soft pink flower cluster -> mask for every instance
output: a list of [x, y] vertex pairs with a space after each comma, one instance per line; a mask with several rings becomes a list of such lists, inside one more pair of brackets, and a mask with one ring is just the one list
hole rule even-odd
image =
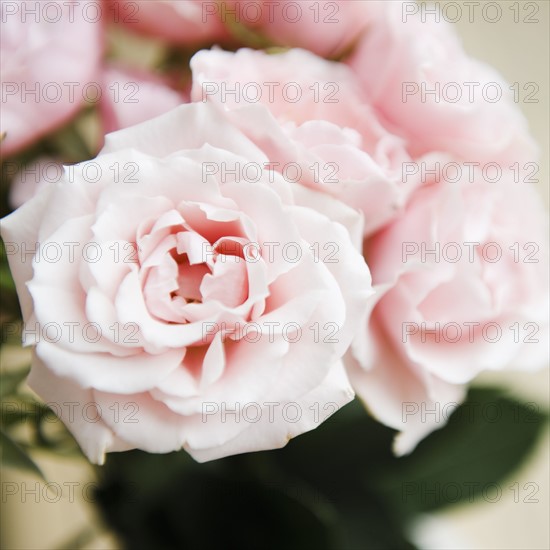
[[[137, 18], [119, 22], [129, 32], [139, 31], [191, 52], [192, 86], [188, 96], [165, 79], [100, 59], [102, 26], [85, 22], [7, 25], [2, 36], [2, 78], [18, 85], [96, 78], [104, 89], [128, 93], [137, 85], [137, 102], [100, 101], [106, 144], [95, 159], [65, 167], [59, 182], [44, 184], [32, 199], [19, 192], [21, 207], [3, 221], [3, 233], [27, 328], [25, 343], [35, 347], [29, 384], [46, 402], [76, 401], [78, 411], [57, 411], [93, 462], [103, 462], [105, 452], [137, 448], [156, 453], [184, 448], [198, 461], [285, 445], [289, 439], [313, 428], [357, 394], [376, 419], [399, 431], [394, 450], [409, 453], [422, 438], [445, 422], [445, 415], [424, 413], [451, 409], [463, 400], [468, 383], [484, 370], [536, 369], [547, 364], [548, 312], [546, 215], [532, 185], [519, 171], [537, 159], [537, 150], [507, 85], [493, 69], [467, 56], [450, 26], [404, 16], [401, 2], [283, 2], [255, 2], [257, 14], [242, 11], [242, 2], [140, 2]], [[42, 137], [75, 113], [75, 104], [26, 103], [13, 93], [3, 105], [4, 154], [9, 155]], [[276, 50], [197, 48], [240, 41], [244, 31], [271, 41]], [[109, 413], [120, 405], [138, 411], [130, 422]], [[121, 17], [136, 2], [102, 3]], [[497, 101], [478, 92], [489, 86], [502, 92]], [[32, 263], [20, 249], [40, 243]], [[46, 336], [43, 328], [59, 327], [58, 339]], [[301, 17], [290, 11], [301, 5]]]

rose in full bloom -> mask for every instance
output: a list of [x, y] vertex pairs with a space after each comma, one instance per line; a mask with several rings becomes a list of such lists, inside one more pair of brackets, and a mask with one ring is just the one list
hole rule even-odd
[[444, 423], [455, 406], [463, 400], [467, 383], [483, 371], [497, 371], [512, 368], [531, 370], [548, 365], [548, 247], [547, 218], [535, 189], [527, 183], [514, 183], [513, 177], [494, 183], [484, 182], [477, 173], [474, 184], [466, 178], [457, 183], [429, 184], [416, 191], [404, 215], [366, 242], [365, 257], [372, 273], [377, 295], [368, 324], [353, 345], [347, 367], [355, 390], [373, 414], [382, 422], [400, 431], [394, 446], [399, 454], [410, 452], [420, 439]]
[[424, 20], [411, 2], [370, 2], [373, 22], [348, 61], [360, 80], [369, 100], [390, 130], [406, 139], [409, 152], [414, 159], [434, 151], [450, 154], [460, 161], [484, 163], [496, 162], [506, 166], [515, 162], [522, 163], [535, 160], [536, 147], [528, 132], [526, 121], [514, 101], [510, 85], [491, 67], [466, 55], [458, 37], [449, 23], [428, 17]]
[[[371, 290], [369, 272], [346, 227], [334, 219], [350, 220], [354, 211], [327, 197], [323, 205], [333, 219], [296, 203], [293, 197], [293, 184], [274, 171], [262, 169], [269, 159], [210, 104], [188, 104], [140, 125], [108, 135], [105, 146], [97, 158], [68, 168], [60, 182], [49, 185], [3, 221], [2, 230], [26, 325], [25, 343], [36, 345], [28, 384], [47, 402], [60, 405], [55, 408], [92, 461], [102, 463], [105, 452], [137, 448], [158, 454], [184, 448], [197, 460], [204, 461], [238, 453], [281, 447], [291, 438], [316, 427], [327, 415], [354, 398], [341, 361], [364, 317]], [[32, 262], [20, 249], [34, 247], [40, 244]], [[70, 411], [61, 404], [75, 402]]]
[[403, 141], [385, 130], [352, 71], [345, 64], [324, 60], [305, 50], [297, 49], [274, 55], [248, 49], [241, 49], [234, 53], [214, 49], [199, 51], [192, 59], [193, 85], [191, 95], [193, 101], [212, 102], [266, 154], [276, 169], [311, 190], [336, 198], [363, 213], [365, 235], [371, 234], [393, 218], [403, 207], [410, 193], [420, 178], [412, 174], [403, 182], [402, 165], [411, 160], [405, 150]]
[[65, 2], [55, 0], [45, 5], [30, 1], [2, 2], [0, 6], [2, 29], [0, 36], [0, 78], [2, 82], [2, 113], [0, 131], [7, 134], [0, 147], [3, 156], [10, 155], [29, 145], [69, 120], [83, 106], [94, 102], [100, 89], [97, 76], [102, 50], [102, 23], [87, 16], [82, 6], [94, 2]]
[[373, 2], [341, 0], [334, 1], [324, 0], [302, 0], [298, 2], [283, 0], [276, 2], [269, 0], [262, 0], [258, 2], [250, 2], [238, 0], [225, 0], [224, 5], [217, 9], [211, 5], [209, 9], [222, 14], [227, 22], [234, 22], [254, 30], [267, 38], [278, 46], [304, 48], [324, 57], [334, 57], [346, 53], [368, 28], [371, 11], [370, 6]]
[[110, 0], [111, 18], [117, 23], [121, 23], [131, 29], [166, 41], [176, 45], [196, 45], [226, 42], [230, 37], [219, 15], [216, 2], [204, 0], [142, 0], [138, 2], [127, 0]]

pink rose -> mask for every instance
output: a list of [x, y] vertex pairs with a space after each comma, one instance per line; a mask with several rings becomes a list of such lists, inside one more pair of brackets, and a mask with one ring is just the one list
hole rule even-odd
[[209, 12], [217, 11], [212, 8], [217, 6], [217, 2], [204, 0], [141, 0], [137, 1], [121, 0], [109, 0], [111, 4], [110, 9], [115, 16], [113, 20], [139, 32], [165, 40], [172, 44], [179, 45], [188, 45], [209, 44], [227, 41], [230, 36], [219, 16]]
[[[251, 28], [267, 37], [279, 46], [297, 47], [306, 49], [324, 57], [341, 55], [357, 41], [366, 29], [370, 19], [370, 2], [342, 0], [333, 1], [323, 0], [302, 0], [298, 2], [287, 0], [276, 2], [269, 0], [254, 1], [228, 0], [224, 2], [227, 13], [223, 19], [227, 22], [233, 22]], [[221, 7], [219, 13], [225, 13]]]
[[[0, 129], [6, 136], [1, 145], [2, 156], [11, 155], [32, 143], [66, 122], [83, 106], [94, 102], [101, 89], [97, 81], [97, 71], [102, 53], [102, 22], [94, 20], [96, 12], [91, 8], [92, 2], [65, 2], [54, 0], [46, 4], [34, 1], [2, 2], [0, 6], [2, 29], [0, 36], [0, 58], [2, 89], [2, 117]], [[83, 5], [88, 5], [88, 12], [83, 9]]]
[[[106, 145], [97, 158], [66, 169], [66, 174], [2, 221], [4, 237], [26, 324], [25, 343], [36, 345], [29, 384], [46, 402], [51, 402], [92, 462], [102, 462], [105, 452], [136, 448], [162, 453], [184, 448], [197, 460], [204, 461], [238, 453], [281, 447], [291, 438], [316, 427], [327, 415], [354, 398], [341, 361], [366, 313], [366, 303], [371, 294], [369, 270], [351, 241], [347, 227], [313, 210], [293, 203], [293, 185], [274, 172], [262, 169], [269, 160], [210, 104], [187, 104], [149, 122], [108, 135]], [[33, 261], [20, 251], [41, 243]], [[333, 217], [340, 217], [341, 204], [334, 200]], [[76, 402], [71, 413], [61, 403]], [[247, 164], [246, 176], [240, 171]]]
[[373, 22], [349, 61], [362, 83], [369, 99], [379, 112], [392, 132], [407, 139], [409, 153], [415, 158], [432, 151], [449, 153], [461, 160], [483, 163], [496, 162], [506, 166], [510, 163], [531, 161], [536, 154], [536, 148], [528, 133], [526, 121], [514, 102], [511, 88], [496, 71], [487, 65], [466, 55], [452, 27], [443, 20], [436, 22], [430, 16], [423, 22], [418, 10], [413, 15], [414, 5], [410, 2], [372, 2]]
[[338, 199], [363, 213], [365, 234], [371, 234], [394, 217], [403, 206], [412, 189], [418, 184], [419, 178], [412, 175], [402, 184], [402, 164], [412, 159], [405, 152], [402, 140], [388, 133], [380, 123], [351, 70], [344, 64], [324, 60], [307, 51], [296, 49], [281, 54], [269, 55], [261, 51], [242, 49], [234, 53], [215, 50], [197, 52], [190, 62], [193, 73], [192, 101], [213, 101], [267, 156], [277, 170], [312, 190]]
[[469, 183], [466, 178], [458, 183], [432, 184], [416, 191], [404, 215], [366, 242], [365, 254], [378, 294], [369, 323], [354, 344], [347, 366], [355, 390], [378, 419], [401, 432], [396, 441], [396, 451], [400, 454], [409, 452], [425, 435], [443, 424], [457, 404], [462, 401], [466, 384], [482, 371], [497, 371], [513, 367], [530, 370], [546, 365], [548, 360], [548, 248], [546, 215], [535, 189], [526, 183], [513, 183], [513, 179], [492, 183], [481, 182], [478, 174], [477, 183]]

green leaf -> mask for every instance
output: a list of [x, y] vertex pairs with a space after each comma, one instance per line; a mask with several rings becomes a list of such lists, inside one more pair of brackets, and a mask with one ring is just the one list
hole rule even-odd
[[[457, 409], [446, 426], [427, 437], [410, 456], [399, 458], [392, 455], [391, 445], [395, 432], [381, 425], [368, 416], [359, 403], [351, 403], [314, 431], [296, 438], [285, 448], [270, 454], [282, 470], [301, 479], [328, 497], [347, 521], [366, 506], [365, 502], [380, 502], [379, 513], [383, 516], [378, 523], [385, 526], [381, 531], [374, 530], [366, 524], [361, 534], [359, 517], [356, 523], [357, 530], [348, 522], [351, 532], [368, 539], [372, 533], [384, 533], [388, 525], [395, 521], [397, 537], [404, 520], [416, 514], [460, 502], [472, 501], [481, 496], [493, 498], [495, 491], [509, 489], [503, 482], [524, 460], [536, 442], [547, 416], [530, 404], [523, 404], [505, 396], [501, 390], [471, 390], [467, 402]], [[372, 512], [361, 516], [375, 517]], [[389, 547], [398, 547], [394, 541]]]
[[225, 5], [222, 4], [221, 8], [222, 8], [221, 18], [224, 23], [226, 28], [230, 34], [237, 42], [239, 44], [256, 49], [265, 49], [277, 47], [278, 45], [261, 33], [247, 26], [240, 21], [239, 18], [230, 12], [225, 10]]
[[2, 397], [1, 404], [1, 421], [4, 426], [10, 426], [25, 422], [36, 422], [35, 418], [51, 409], [35, 400], [32, 396], [22, 393]]
[[530, 403], [524, 404], [505, 396], [502, 391], [490, 389], [476, 389], [470, 391], [467, 401], [451, 415], [447, 426], [433, 433], [421, 442], [412, 454], [382, 466], [367, 482], [377, 493], [384, 496], [394, 509], [407, 516], [429, 511], [460, 502], [474, 502], [482, 493], [487, 500], [497, 498], [499, 491], [505, 492], [509, 487], [502, 483], [526, 458], [534, 446], [547, 419], [547, 415]]
[[340, 410], [316, 429], [293, 440], [283, 449], [250, 455], [250, 462], [257, 461], [257, 455], [266, 455], [291, 479], [300, 479], [320, 499], [326, 499], [334, 508], [337, 514], [338, 550], [354, 550], [360, 548], [387, 548], [402, 550], [414, 548], [403, 532], [403, 524], [397, 521], [390, 506], [375, 492], [371, 491], [362, 479], [380, 466], [396, 460], [391, 451], [391, 446], [395, 431], [382, 425], [369, 416], [360, 401], [354, 401]]
[[27, 376], [30, 368], [28, 367], [22, 369], [11, 371], [2, 371], [0, 374], [0, 397], [4, 397], [15, 394], [18, 387], [24, 380]]
[[16, 288], [11, 272], [8, 266], [2, 264], [0, 267], [0, 289], [7, 292], [14, 292]]
[[168, 455], [148, 455], [144, 453], [132, 452], [110, 457], [101, 475], [96, 500], [104, 512], [106, 519], [122, 538], [126, 547], [134, 549], [210, 548], [269, 549], [292, 549], [313, 548], [321, 550], [336, 550], [330, 514], [323, 514], [305, 504], [307, 500], [277, 484], [267, 486], [255, 478], [238, 459], [229, 462], [224, 459], [199, 465], [183, 453], [172, 453]]
[[291, 475], [300, 476], [313, 486], [320, 489], [332, 498], [340, 501], [347, 498], [354, 500], [364, 494], [364, 488], [359, 481], [359, 476], [367, 475], [371, 470], [396, 459], [390, 451], [395, 432], [379, 423], [369, 416], [360, 402], [356, 400], [344, 407], [328, 419], [316, 429], [293, 440], [284, 448], [270, 453], [281, 469]]
[[0, 461], [4, 467], [5, 465], [20, 469], [35, 474], [44, 480], [44, 476], [39, 468], [23, 449], [12, 439], [7, 434], [0, 430], [0, 444], [1, 442], [0, 453], [1, 457]]
[[340, 509], [340, 519], [339, 523], [341, 538], [337, 550], [375, 549], [414, 550], [414, 545], [406, 539], [403, 529], [404, 525], [394, 518], [391, 511], [375, 494], [364, 494], [359, 501], [347, 501]]
[[56, 132], [49, 137], [49, 145], [53, 147], [58, 152], [58, 156], [62, 158], [65, 162], [76, 163], [83, 161], [88, 160], [94, 156], [88, 145], [78, 129], [76, 120]]
[[[15, 283], [10, 270], [5, 242], [0, 238], [0, 294], [2, 298], [3, 306], [0, 316], [0, 320], [2, 324], [6, 323], [10, 323], [21, 316], [19, 303], [17, 297]], [[10, 335], [9, 325], [2, 328], [1, 342], [4, 342]], [[6, 206], [6, 208], [0, 207], [0, 215], [7, 215], [10, 209]], [[6, 186], [2, 191], [7, 192], [8, 186], [4, 180], [1, 185]], [[4, 176], [2, 179], [5, 180]]]

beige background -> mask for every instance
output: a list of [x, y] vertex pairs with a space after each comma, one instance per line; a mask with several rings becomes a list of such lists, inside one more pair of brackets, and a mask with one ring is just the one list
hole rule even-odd
[[[427, 518], [417, 526], [416, 534], [423, 547], [437, 549], [499, 549], [550, 549], [549, 518], [549, 438], [545, 437], [528, 461], [503, 487], [503, 496], [500, 502], [464, 506]], [[463, 1], [456, 2], [462, 7], [462, 18], [456, 25], [468, 52], [496, 67], [510, 83], [536, 82], [540, 88], [537, 97], [540, 103], [532, 104], [519, 103], [528, 118], [531, 130], [541, 147], [540, 190], [548, 205], [549, 144], [549, 49], [550, 3], [545, 0], [534, 2], [519, 1], [520, 22], [514, 22], [514, 13], [510, 8], [512, 1], [499, 1], [502, 11], [502, 19], [494, 24], [483, 20], [481, 9], [486, 0], [480, 0], [474, 22], [468, 22], [468, 11]], [[42, 493], [37, 504], [30, 492], [23, 503], [19, 497], [9, 497], [6, 504], [2, 503], [1, 525], [3, 549], [45, 549], [60, 548], [63, 543], [87, 525], [100, 525], [92, 507], [80, 498], [71, 503], [68, 492], [57, 502], [46, 502], [55, 499], [55, 493]], [[37, 459], [50, 481], [61, 486], [67, 481], [81, 483], [75, 489], [75, 497], [80, 497], [85, 483], [93, 478], [92, 469], [84, 462], [37, 455]], [[490, 382], [503, 381], [515, 393], [548, 408], [550, 391], [549, 374], [547, 370], [533, 375], [517, 374], [486, 377]], [[513, 492], [506, 487], [517, 481], [522, 488], [525, 483], [535, 483], [539, 486], [538, 503], [514, 503]], [[105, 533], [94, 538], [86, 547], [96, 549], [118, 549], [115, 538]], [[34, 489], [36, 480], [6, 469], [2, 475], [2, 482], [25, 482], [28, 489]], [[526, 4], [531, 4], [538, 8], [538, 23], [524, 23], [523, 18], [533, 10]], [[26, 357], [14, 356], [6, 349], [2, 357], [2, 362], [24, 361]], [[440, 2], [443, 7], [450, 2]]]

